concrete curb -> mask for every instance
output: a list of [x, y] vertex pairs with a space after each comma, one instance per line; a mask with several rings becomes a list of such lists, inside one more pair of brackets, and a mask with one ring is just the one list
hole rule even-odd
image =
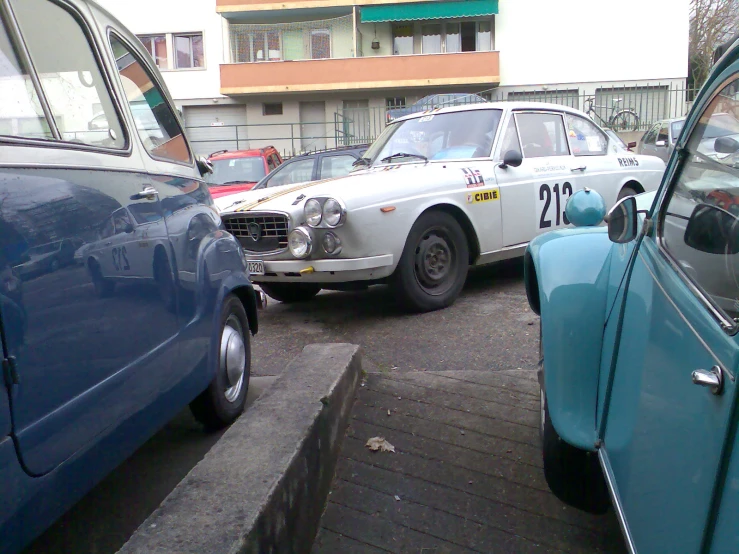
[[144, 553], [229, 553], [310, 552], [330, 488], [339, 451], [361, 376], [361, 363], [358, 346], [349, 344], [317, 344], [306, 346], [300, 355], [292, 361], [273, 385], [232, 425], [198, 465], [186, 476], [120, 550], [120, 554]]

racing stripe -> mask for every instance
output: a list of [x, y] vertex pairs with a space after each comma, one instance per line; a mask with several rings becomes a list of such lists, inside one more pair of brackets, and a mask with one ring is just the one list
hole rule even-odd
[[235, 209], [234, 212], [241, 212], [248, 211], [263, 204], [272, 200], [299, 190], [310, 187], [332, 180], [333, 179], [326, 179], [324, 180], [304, 183], [283, 191], [278, 192], [270, 196], [262, 198], [258, 200]]

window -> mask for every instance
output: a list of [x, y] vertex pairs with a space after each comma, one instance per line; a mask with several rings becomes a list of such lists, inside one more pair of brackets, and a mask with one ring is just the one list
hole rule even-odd
[[[62, 139], [90, 145], [117, 148], [124, 148], [126, 140], [104, 80], [84, 32], [72, 15], [62, 8], [50, 2], [42, 0], [14, 0], [13, 7], [44, 92]], [[41, 126], [41, 134], [47, 133], [39, 118], [27, 118], [25, 134]], [[96, 116], [102, 119], [104, 129], [91, 129], [90, 124]], [[55, 44], [63, 44], [64, 48], [49, 48]], [[102, 114], [97, 114], [98, 106], [102, 106]]]
[[466, 52], [475, 51], [477, 50], [476, 39], [476, 22], [463, 22], [461, 25], [461, 51]]
[[212, 162], [213, 172], [207, 175], [205, 179], [208, 185], [214, 186], [249, 183], [251, 182], [255, 183], [261, 180], [266, 174], [263, 157], [259, 156], [252, 156], [248, 157], [214, 160]]
[[323, 59], [331, 57], [331, 37], [329, 29], [320, 29], [318, 30], [311, 30], [311, 59]]
[[[739, 170], [736, 163], [737, 153], [726, 153], [739, 147], [734, 138], [739, 132], [739, 122], [727, 107], [727, 98], [720, 93], [708, 105], [691, 134], [686, 147], [686, 159], [677, 170], [662, 218], [660, 229], [663, 247], [674, 258], [685, 275], [695, 283], [719, 310], [724, 312], [729, 320], [739, 317]], [[739, 79], [726, 87], [722, 92], [739, 83]], [[739, 102], [733, 101], [735, 108], [739, 108]]]
[[313, 175], [314, 159], [304, 159], [287, 164], [283, 164], [283, 168], [274, 174], [274, 177], [269, 180], [266, 186], [271, 187], [296, 183], [310, 181], [313, 179]]
[[540, 113], [517, 113], [516, 118], [525, 157], [530, 158], [556, 156], [565, 156], [569, 154], [562, 116], [558, 114]]
[[676, 143], [685, 122], [683, 119], [679, 121], [675, 121], [671, 123], [672, 143]]
[[510, 151], [518, 152], [522, 157], [523, 155], [521, 149], [517, 130], [516, 126], [515, 117], [511, 116], [508, 125], [504, 134], [500, 151], [500, 158], [503, 159], [506, 153]]
[[133, 115], [139, 136], [145, 148], [152, 156], [175, 162], [189, 163], [191, 158], [186, 141], [174, 114], [161, 91], [143, 66], [120, 40], [111, 36], [111, 45], [125, 94]]
[[4, 26], [0, 21], [0, 82], [2, 86], [2, 93], [4, 101], [0, 104], [0, 135], [10, 135], [31, 138], [38, 138], [51, 139], [52, 135], [44, 114], [41, 108], [38, 96], [30, 79], [27, 72], [22, 68]]
[[669, 145], [669, 132], [668, 125], [665, 123], [660, 126], [657, 138], [657, 141], [663, 141], [663, 146]]
[[159, 69], [169, 69], [169, 65], [167, 43], [166, 35], [143, 35], [138, 37], [142, 43], [154, 60]]
[[462, 52], [462, 38], [460, 34], [460, 23], [447, 23], [445, 27], [445, 51], [449, 53], [458, 52]]
[[477, 38], [476, 51], [492, 51], [492, 35], [491, 28], [492, 26], [490, 21], [481, 21], [477, 23]]
[[413, 29], [412, 25], [393, 25], [393, 55], [412, 55], [414, 51]]
[[421, 26], [422, 34], [422, 53], [442, 53], [442, 24], [427, 24]]
[[569, 141], [572, 153], [576, 156], [582, 156], [605, 155], [607, 152], [607, 137], [590, 121], [584, 118], [567, 114], [566, 116], [568, 128], [568, 133]]
[[324, 156], [320, 165], [320, 178], [322, 179], [338, 177], [348, 175], [352, 169], [352, 165], [356, 160], [355, 156], [347, 155], [336, 155], [332, 156]]
[[656, 124], [646, 133], [643, 139], [643, 144], [655, 144], [657, 135], [660, 125]]
[[128, 232], [132, 226], [132, 222], [128, 213], [123, 207], [112, 214], [115, 230], [115, 234], [120, 234]]
[[274, 115], [283, 115], [283, 105], [280, 101], [280, 103], [263, 103], [263, 115], [267, 116]]
[[173, 40], [175, 52], [175, 66], [177, 69], [190, 68], [200, 68], [204, 67], [203, 37], [201, 33], [196, 34], [178, 35], [174, 35]]
[[386, 108], [393, 108], [404, 107], [406, 104], [406, 97], [392, 97], [390, 98], [386, 98]]
[[269, 172], [273, 171], [277, 166], [278, 164], [275, 156], [270, 154], [267, 158], [267, 163]]

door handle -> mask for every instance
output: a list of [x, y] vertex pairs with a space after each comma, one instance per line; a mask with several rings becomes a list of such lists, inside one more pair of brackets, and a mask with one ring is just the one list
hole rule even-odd
[[158, 191], [154, 188], [150, 186], [146, 186], [143, 190], [137, 193], [133, 194], [130, 198], [131, 200], [150, 199], [150, 200], [159, 195]]
[[722, 394], [724, 383], [723, 370], [717, 365], [712, 367], [710, 371], [699, 369], [692, 372], [692, 382], [697, 385], [711, 388], [711, 392], [715, 395]]
[[108, 241], [110, 242], [106, 242], [105, 245], [106, 246], [108, 246], [112, 244], [112, 241]]
[[572, 168], [571, 169], [572, 172], [579, 171], [585, 171], [587, 168], [587, 166], [581, 166]]

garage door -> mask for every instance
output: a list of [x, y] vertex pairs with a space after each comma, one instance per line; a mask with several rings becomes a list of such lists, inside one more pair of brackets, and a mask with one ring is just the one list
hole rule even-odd
[[200, 154], [206, 156], [217, 150], [235, 150], [247, 148], [246, 135], [246, 106], [242, 105], [212, 106], [185, 106], [183, 110], [188, 137], [196, 154]]

